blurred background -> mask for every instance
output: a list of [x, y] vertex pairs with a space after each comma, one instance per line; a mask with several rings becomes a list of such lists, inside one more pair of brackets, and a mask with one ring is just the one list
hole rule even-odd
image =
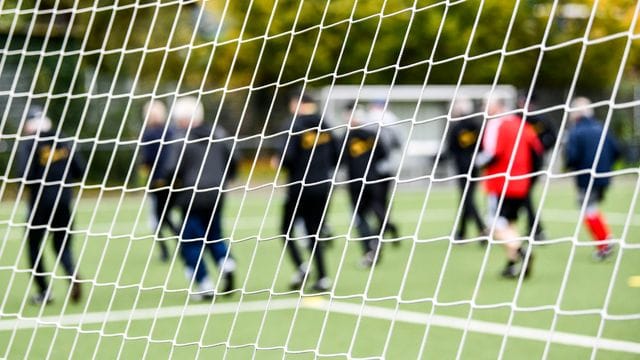
[[[430, 173], [449, 109], [447, 97], [436, 94], [458, 84], [467, 85], [504, 86], [510, 94], [520, 93], [534, 98], [558, 130], [569, 94], [588, 96], [595, 102], [613, 100], [596, 108], [596, 114], [603, 120], [612, 105], [611, 128], [626, 146], [626, 166], [637, 166], [640, 156], [640, 22], [632, 29], [635, 2], [630, 0], [600, 0], [595, 7], [592, 1], [533, 1], [475, 0], [458, 2], [398, 0], [394, 1], [308, 1], [294, 0], [226, 1], [3, 0], [0, 11], [0, 173], [11, 176], [12, 151], [29, 104], [43, 105], [51, 118], [60, 123], [65, 135], [78, 137], [85, 156], [91, 159], [88, 183], [130, 187], [140, 186], [141, 180], [135, 171], [137, 146], [145, 125], [141, 106], [153, 97], [164, 101], [170, 109], [176, 94], [200, 94], [210, 122], [216, 122], [236, 137], [245, 175], [253, 168], [254, 176], [274, 173], [267, 164], [275, 146], [270, 136], [285, 128], [291, 119], [286, 102], [292, 91], [312, 94], [323, 106], [327, 121], [338, 126], [347, 124], [337, 105], [330, 103], [331, 89], [349, 85], [354, 89], [384, 87], [369, 99], [380, 97], [398, 117], [409, 121], [398, 126], [412, 127], [416, 164], [424, 164], [419, 176]], [[388, 89], [405, 87], [414, 91], [403, 98], [393, 97]], [[436, 95], [430, 98], [420, 97], [423, 89]]]

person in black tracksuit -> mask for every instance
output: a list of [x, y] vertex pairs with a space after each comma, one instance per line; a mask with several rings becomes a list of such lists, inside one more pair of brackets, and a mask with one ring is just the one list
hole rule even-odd
[[[525, 116], [527, 123], [531, 124], [537, 135], [543, 147], [545, 153], [552, 150], [556, 144], [557, 136], [557, 132], [548, 118], [543, 114], [534, 114]], [[531, 197], [532, 192], [531, 190], [525, 201], [524, 208], [527, 214], [527, 222], [529, 234], [533, 234], [535, 240], [545, 240], [546, 236], [541, 219], [538, 219], [538, 223], [535, 227], [536, 214]], [[533, 165], [533, 171], [538, 171], [542, 168], [544, 156], [534, 157], [535, 161]], [[536, 110], [535, 97], [531, 97], [529, 105], [529, 111]], [[524, 107], [526, 101], [526, 97], [519, 97], [520, 107]], [[531, 178], [531, 185], [532, 189], [539, 177], [537, 176]]]
[[[148, 172], [152, 190], [149, 193], [152, 205], [151, 214], [152, 231], [159, 235], [163, 228], [168, 228], [172, 235], [177, 235], [181, 231], [177, 227], [169, 218], [169, 214], [167, 210], [171, 207], [169, 203], [169, 198], [170, 192], [166, 182], [167, 174], [162, 173], [165, 168], [163, 166], [169, 159], [169, 153], [170, 145], [163, 143], [174, 139], [174, 131], [172, 126], [166, 126], [166, 109], [164, 105], [161, 101], [155, 100], [146, 103], [143, 113], [148, 120], [142, 136], [143, 143], [140, 147], [142, 161], [142, 165]], [[160, 257], [161, 261], [165, 262], [169, 260], [169, 249], [165, 241], [162, 240], [157, 242], [160, 250]]]
[[330, 287], [330, 281], [326, 273], [323, 247], [317, 245], [317, 236], [322, 226], [322, 221], [328, 204], [333, 172], [337, 162], [337, 144], [334, 136], [326, 124], [316, 112], [317, 106], [310, 97], [304, 96], [300, 99], [295, 98], [290, 101], [291, 110], [296, 114], [288, 143], [285, 148], [282, 163], [288, 171], [289, 180], [288, 195], [290, 203], [295, 205], [289, 208], [292, 213], [285, 213], [285, 220], [290, 219], [286, 230], [284, 234], [287, 240], [285, 245], [298, 269], [291, 284], [292, 288], [299, 289], [303, 284], [307, 269], [305, 269], [295, 242], [289, 240], [294, 221], [299, 215], [303, 219], [307, 234], [310, 239], [309, 245], [318, 274], [318, 279], [312, 287], [318, 291], [327, 291]]
[[204, 255], [207, 250], [211, 254], [221, 273], [225, 283], [221, 290], [223, 295], [230, 295], [234, 288], [234, 273], [236, 264], [222, 233], [222, 213], [224, 206], [224, 195], [222, 191], [226, 182], [235, 176], [236, 162], [232, 152], [233, 137], [228, 137], [218, 124], [214, 130], [211, 125], [204, 123], [204, 108], [194, 97], [179, 98], [174, 105], [173, 116], [180, 130], [184, 132], [184, 141], [178, 142], [171, 146], [171, 158], [167, 163], [167, 169], [162, 171], [169, 176], [168, 181], [175, 175], [170, 202], [179, 208], [183, 220], [179, 246], [181, 255], [185, 263], [188, 280], [195, 283], [198, 292], [194, 298], [204, 300], [210, 299], [217, 293], [209, 276], [205, 264]]
[[53, 245], [58, 260], [69, 277], [71, 284], [69, 296], [72, 302], [78, 302], [81, 298], [81, 287], [72, 254], [72, 237], [69, 232], [73, 225], [71, 204], [73, 195], [71, 182], [84, 177], [85, 165], [79, 154], [74, 151], [74, 143], [69, 140], [61, 141], [56, 139], [64, 136], [56, 134], [52, 129], [51, 120], [46, 117], [41, 109], [33, 107], [29, 112], [25, 126], [25, 134], [30, 137], [20, 141], [18, 151], [18, 177], [22, 178], [28, 191], [29, 216], [27, 234], [30, 266], [34, 270], [33, 277], [39, 292], [30, 299], [35, 304], [48, 304], [52, 299], [43, 262], [43, 249], [46, 235], [50, 233], [53, 237]]
[[[364, 255], [361, 264], [370, 268], [380, 257], [379, 250], [381, 233], [384, 225], [387, 205], [386, 190], [387, 183], [380, 180], [386, 177], [378, 170], [378, 164], [386, 159], [388, 154], [383, 142], [379, 141], [378, 134], [379, 125], [374, 123], [361, 127], [361, 125], [366, 124], [365, 115], [362, 111], [356, 109], [351, 117], [351, 124], [356, 128], [350, 128], [346, 136], [345, 154], [341, 157], [347, 168], [349, 183], [349, 191], [357, 228], [362, 241]], [[377, 222], [376, 226], [372, 226], [367, 218], [370, 215], [375, 215]]]
[[[449, 129], [447, 139], [449, 154], [454, 162], [455, 175], [464, 175], [468, 174], [471, 167], [471, 176], [474, 177], [478, 175], [478, 170], [470, 165], [479, 139], [481, 119], [475, 117], [458, 119], [452, 121]], [[455, 239], [460, 240], [465, 239], [466, 229], [468, 221], [473, 221], [476, 226], [479, 233], [484, 234], [486, 231], [486, 226], [479, 212], [475, 203], [475, 194], [477, 183], [465, 176], [457, 178], [457, 183], [460, 193], [462, 205], [462, 214], [455, 233]], [[459, 99], [455, 105], [452, 114], [455, 117], [461, 117], [472, 113], [472, 103], [466, 103], [467, 100]]]

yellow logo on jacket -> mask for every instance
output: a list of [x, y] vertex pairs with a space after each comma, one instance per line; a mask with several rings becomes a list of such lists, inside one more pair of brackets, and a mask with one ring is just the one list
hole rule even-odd
[[39, 152], [39, 164], [45, 167], [50, 160], [52, 164], [53, 163], [69, 158], [69, 150], [66, 148], [62, 148], [56, 149], [52, 151], [51, 146], [47, 145], [42, 147]]
[[477, 139], [478, 135], [475, 131], [471, 131], [465, 130], [458, 135], [458, 142], [461, 148], [466, 148], [471, 146], [474, 145]]
[[[308, 150], [314, 147], [314, 145], [321, 145], [330, 142], [331, 138], [330, 133], [320, 133], [319, 137], [317, 131], [307, 131], [301, 135], [301, 146], [303, 150]], [[316, 140], [317, 137], [317, 142]]]
[[374, 139], [360, 139], [356, 138], [349, 141], [349, 152], [351, 157], [358, 157], [370, 151], [373, 147]]

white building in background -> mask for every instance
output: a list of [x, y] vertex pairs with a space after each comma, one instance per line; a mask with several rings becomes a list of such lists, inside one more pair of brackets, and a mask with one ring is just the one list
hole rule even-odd
[[[504, 99], [509, 107], [515, 108], [517, 97], [517, 91], [515, 87], [508, 85], [493, 86], [489, 85], [465, 85], [458, 87], [454, 85], [429, 85], [425, 87], [418, 85], [399, 85], [395, 86], [377, 85], [360, 86], [354, 85], [326, 86], [317, 97], [323, 101], [324, 117], [330, 121], [332, 126], [346, 125], [348, 121], [344, 108], [356, 101], [358, 105], [366, 105], [376, 102], [384, 103], [389, 114], [384, 114], [383, 123], [387, 126], [392, 126], [402, 137], [407, 146], [400, 174], [400, 179], [411, 179], [431, 174], [436, 156], [441, 149], [451, 101], [456, 97], [464, 97], [472, 100], [476, 106], [476, 112], [482, 112], [482, 100], [489, 96]], [[436, 173], [442, 174], [448, 172], [448, 166], [438, 166]]]

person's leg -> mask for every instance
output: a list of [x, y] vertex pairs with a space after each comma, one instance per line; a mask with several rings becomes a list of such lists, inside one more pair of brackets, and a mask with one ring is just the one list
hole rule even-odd
[[603, 260], [611, 254], [612, 246], [605, 242], [612, 237], [612, 235], [606, 219], [599, 209], [599, 205], [604, 196], [606, 189], [603, 187], [593, 186], [589, 195], [586, 194], [586, 190], [581, 191], [581, 200], [587, 202], [584, 221], [593, 239], [596, 243], [596, 248], [597, 250], [593, 257], [599, 260]]
[[377, 220], [377, 226], [371, 229], [371, 233], [372, 237], [369, 241], [369, 256], [373, 262], [381, 260], [381, 252], [380, 239], [382, 235], [382, 230], [385, 225], [385, 219], [387, 216], [387, 209], [385, 199], [381, 194], [379, 183], [374, 183], [365, 185], [363, 193], [364, 198], [367, 199], [365, 206], [373, 213]]
[[469, 181], [468, 183], [467, 196], [466, 201], [468, 202], [469, 216], [476, 226], [479, 233], [485, 235], [487, 231], [486, 225], [480, 214], [476, 205], [476, 195], [477, 183], [474, 181]]
[[206, 230], [205, 226], [197, 213], [192, 209], [190, 213], [186, 215], [185, 224], [182, 235], [182, 240], [179, 245], [181, 254], [186, 266], [186, 276], [189, 281], [193, 280], [201, 291], [206, 291], [213, 290], [213, 285], [209, 279], [205, 263], [204, 264], [203, 253], [205, 245], [204, 238]]
[[463, 240], [466, 234], [467, 220], [469, 216], [469, 195], [464, 191], [467, 191], [467, 177], [457, 179], [457, 186], [459, 191], [460, 197], [460, 201], [461, 211], [460, 216], [455, 233], [455, 240]]
[[[391, 216], [390, 206], [391, 190], [394, 189], [395, 181], [394, 179], [390, 179], [379, 183], [380, 194], [379, 195], [383, 201], [384, 207], [385, 217], [387, 212], [389, 213], [386, 224], [384, 224], [384, 233], [389, 232], [391, 233], [392, 238], [396, 239], [400, 237], [399, 233], [398, 226], [392, 221]], [[391, 243], [395, 245], [393, 246], [398, 246], [401, 242], [395, 241]]]
[[283, 236], [284, 245], [298, 272], [303, 266], [303, 261], [298, 247], [295, 241], [290, 239], [293, 232], [295, 218], [300, 215], [300, 211], [296, 211], [296, 207], [300, 194], [300, 184], [295, 184], [289, 186], [283, 208], [283, 215], [281, 225], [281, 233]]
[[48, 285], [45, 274], [43, 257], [44, 245], [45, 241], [46, 229], [38, 227], [39, 228], [30, 228], [27, 233], [28, 241], [28, 245], [29, 265], [32, 270], [33, 268], [33, 278], [36, 285], [38, 293], [43, 295], [47, 293], [48, 289]]
[[230, 248], [223, 238], [222, 231], [222, 200], [220, 200], [217, 208], [214, 212], [209, 223], [207, 237], [207, 248], [210, 252], [222, 275], [225, 281], [223, 292], [228, 293], [234, 289], [234, 272], [236, 268], [236, 263], [230, 252]]
[[312, 260], [315, 264], [316, 269], [318, 273], [318, 280], [317, 285], [327, 277], [324, 257], [323, 246], [318, 246], [317, 235], [320, 229], [328, 199], [329, 188], [328, 184], [312, 185], [307, 188], [303, 189], [301, 200], [303, 217], [307, 231], [311, 239], [309, 243], [310, 250], [313, 255]]
[[[530, 274], [532, 259], [531, 253], [529, 256], [528, 263], [526, 261], [526, 251], [523, 250], [522, 243], [519, 239], [519, 234], [517, 228], [517, 221], [519, 212], [524, 205], [524, 198], [505, 198], [502, 205], [498, 218], [496, 222], [494, 235], [496, 239], [504, 241], [504, 245], [506, 252], [507, 264], [501, 275], [508, 278], [514, 278], [518, 277], [521, 271], [525, 271], [525, 278]], [[516, 270], [515, 265], [521, 261], [522, 265], [520, 272]]]
[[[150, 220], [152, 227], [152, 231], [158, 235], [158, 237], [161, 237], [161, 233], [163, 226], [165, 217], [164, 210], [166, 200], [165, 196], [162, 191], [155, 191], [150, 193], [150, 198], [152, 207], [151, 209]], [[159, 239], [156, 241], [160, 252], [160, 260], [164, 262], [168, 261], [169, 257], [169, 252], [167, 244], [164, 240]]]
[[375, 235], [371, 227], [368, 222], [367, 217], [368, 214], [371, 210], [371, 200], [370, 195], [365, 191], [366, 187], [361, 180], [349, 184], [350, 196], [354, 214], [354, 219], [356, 228], [361, 239], [360, 242], [362, 246], [363, 252], [365, 255], [372, 250], [371, 238]]
[[65, 271], [71, 278], [69, 279], [70, 283], [70, 298], [72, 302], [76, 303], [80, 301], [82, 294], [81, 283], [77, 281], [80, 278], [76, 272], [76, 266], [74, 263], [72, 253], [72, 235], [66, 230], [61, 230], [53, 232], [53, 245], [58, 257], [60, 263]]

